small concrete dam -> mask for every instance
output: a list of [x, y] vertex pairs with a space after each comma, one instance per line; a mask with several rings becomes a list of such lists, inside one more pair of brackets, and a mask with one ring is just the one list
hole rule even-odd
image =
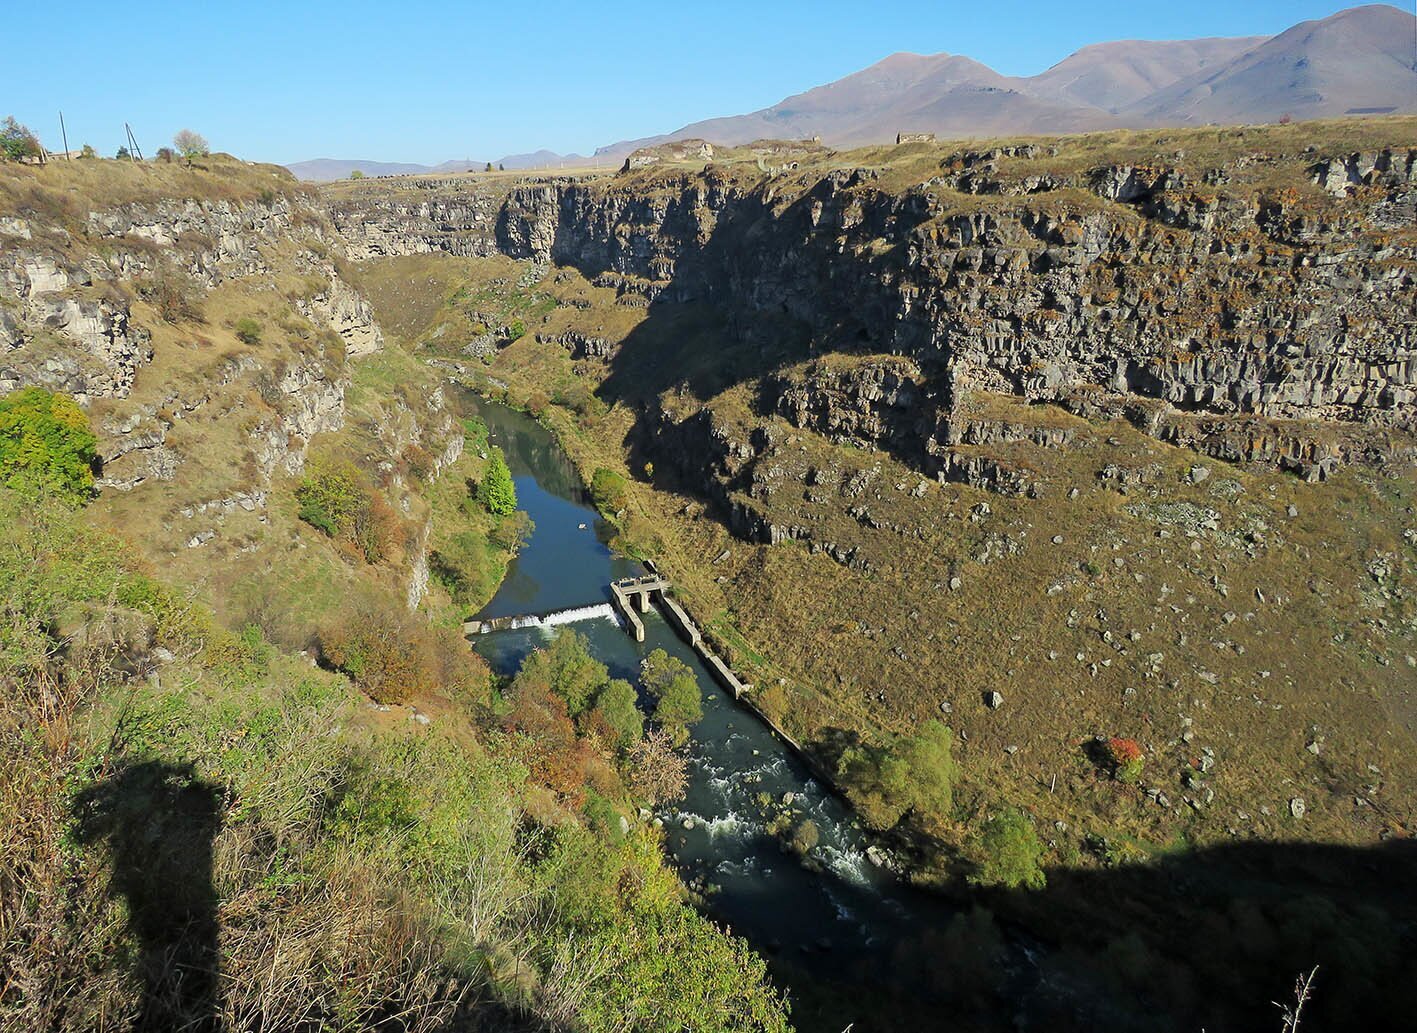
[[558, 626], [599, 619], [618, 620], [628, 633], [641, 643], [645, 641], [646, 632], [642, 615], [648, 613], [652, 603], [657, 604], [666, 621], [700, 658], [717, 682], [737, 699], [743, 699], [753, 686], [740, 679], [722, 659], [708, 647], [699, 628], [671, 594], [671, 582], [656, 572], [640, 576], [619, 579], [609, 584], [610, 602], [562, 609], [543, 614], [530, 614], [466, 621], [463, 626], [464, 635], [471, 636], [520, 629]]

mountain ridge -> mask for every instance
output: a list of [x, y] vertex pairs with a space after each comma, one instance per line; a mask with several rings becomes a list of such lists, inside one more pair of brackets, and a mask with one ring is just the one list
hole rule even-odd
[[[731, 146], [763, 139], [819, 138], [830, 146], [850, 147], [887, 142], [903, 131], [959, 138], [1188, 125], [1301, 120], [1364, 113], [1417, 111], [1417, 17], [1388, 4], [1369, 4], [1297, 24], [1274, 36], [1208, 37], [1180, 40], [1114, 40], [1085, 45], [1034, 76], [1007, 76], [963, 54], [898, 51], [852, 74], [791, 95], [759, 111], [701, 119], [666, 133], [622, 140], [597, 148], [590, 157], [544, 150], [508, 157], [493, 163], [511, 169], [532, 169], [620, 160], [640, 148], [694, 138]], [[338, 179], [359, 167], [367, 176], [483, 167], [484, 163], [448, 162], [387, 172], [399, 163], [320, 161], [287, 165], [299, 178]]]

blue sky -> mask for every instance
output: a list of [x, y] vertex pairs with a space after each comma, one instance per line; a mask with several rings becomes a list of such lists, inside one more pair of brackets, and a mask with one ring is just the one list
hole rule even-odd
[[435, 163], [450, 158], [488, 159], [541, 147], [586, 153], [598, 145], [673, 129], [696, 119], [753, 110], [854, 71], [897, 51], [965, 53], [1006, 74], [1035, 74], [1087, 43], [1126, 38], [1167, 39], [1215, 35], [1274, 34], [1301, 20], [1329, 15], [1347, 4], [1301, 0], [1196, 0], [1181, 4], [1094, 3], [1059, 0], [791, 2], [626, 3], [465, 3], [382, 0], [151, 3], [13, 0], [5, 17], [5, 62], [0, 67], [0, 115], [14, 113], [56, 150], [60, 144], [57, 110], [64, 110], [71, 147], [88, 141], [108, 155], [122, 142], [125, 119], [150, 153], [185, 125], [204, 133], [215, 147], [249, 159], [285, 162], [322, 156]]

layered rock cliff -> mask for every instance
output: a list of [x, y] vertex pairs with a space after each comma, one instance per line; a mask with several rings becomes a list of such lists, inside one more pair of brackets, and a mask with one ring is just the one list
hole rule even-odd
[[765, 405], [801, 425], [890, 447], [933, 475], [953, 476], [952, 447], [969, 437], [963, 399], [980, 390], [1058, 403], [1082, 414], [1126, 415], [1149, 432], [1225, 458], [1263, 460], [1318, 478], [1344, 457], [1374, 457], [1397, 446], [1386, 433], [1417, 428], [1417, 149], [1390, 146], [1347, 154], [1254, 149], [1242, 143], [1191, 159], [1182, 148], [1145, 162], [1091, 162], [1066, 142], [936, 154], [902, 169], [887, 162], [854, 168], [806, 167], [773, 175], [731, 164], [635, 172], [608, 180], [542, 179], [506, 188], [459, 179], [420, 181], [416, 190], [390, 191], [374, 185], [343, 194], [332, 204], [332, 220], [357, 254], [497, 254], [573, 265], [603, 283], [665, 305], [707, 301], [727, 316], [734, 342], [769, 350], [793, 340], [801, 357], [835, 352], [900, 355], [909, 366], [766, 382]]

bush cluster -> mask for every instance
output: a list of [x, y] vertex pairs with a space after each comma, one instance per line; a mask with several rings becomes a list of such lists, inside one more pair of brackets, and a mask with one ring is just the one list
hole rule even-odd
[[595, 505], [603, 514], [612, 515], [624, 509], [627, 501], [627, 483], [623, 475], [604, 467], [594, 469], [590, 485], [590, 494]]
[[952, 755], [953, 733], [949, 728], [930, 719], [912, 736], [896, 736], [880, 745], [860, 745], [847, 748], [838, 761], [838, 776], [849, 798], [869, 826], [882, 830], [894, 827], [908, 810], [929, 821], [939, 821], [949, 818], [953, 805], [953, 786], [956, 776], [956, 766]]
[[460, 698], [476, 691], [484, 677], [481, 667], [454, 630], [433, 627], [421, 618], [397, 607], [383, 608], [368, 606], [351, 610], [326, 623], [317, 633], [320, 656], [327, 665], [348, 675], [363, 692], [379, 703], [403, 703], [440, 691]]
[[379, 492], [370, 485], [364, 475], [350, 463], [326, 462], [314, 465], [294, 491], [299, 505], [298, 517], [371, 564], [378, 563], [393, 554], [402, 526], [395, 512]]
[[80, 505], [93, 498], [96, 437], [91, 429], [88, 417], [70, 397], [29, 386], [0, 399], [0, 485], [32, 495], [44, 493], [70, 505]]

